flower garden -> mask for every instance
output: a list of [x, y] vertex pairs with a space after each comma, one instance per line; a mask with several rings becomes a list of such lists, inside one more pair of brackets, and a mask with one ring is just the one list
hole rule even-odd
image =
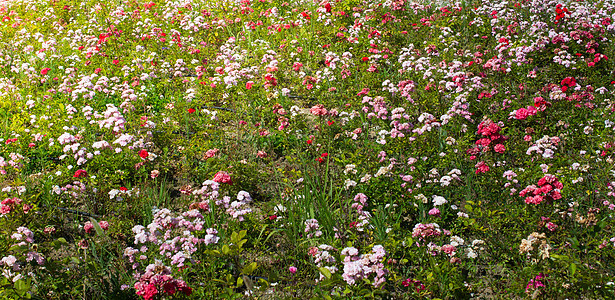
[[467, 299], [471, 298], [596, 299], [615, 297], [615, 136], [615, 0], [567, 1], [546, 0], [431, 2], [400, 0], [292, 0], [146, 1], [0, 0], [0, 298], [5, 299]]

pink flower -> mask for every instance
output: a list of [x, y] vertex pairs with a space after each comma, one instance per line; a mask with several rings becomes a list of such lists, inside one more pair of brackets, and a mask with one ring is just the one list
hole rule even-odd
[[439, 217], [440, 215], [440, 210], [437, 208], [433, 208], [427, 213], [432, 216]]
[[207, 159], [214, 157], [218, 154], [219, 150], [220, 149], [214, 148], [206, 151], [204, 158]]
[[264, 158], [268, 156], [266, 152], [262, 151], [258, 151], [257, 154], [258, 157], [260, 158]]
[[89, 245], [87, 241], [88, 240], [82, 239], [78, 244], [79, 247], [83, 249], [88, 249], [89, 247]]
[[529, 115], [528, 111], [524, 108], [521, 108], [517, 110], [515, 114], [515, 118], [519, 120], [525, 120], [528, 116]]
[[101, 221], [98, 223], [101, 228], [106, 231], [106, 229], [107, 231], [109, 227], [109, 223], [106, 221]]
[[251, 89], [254, 83], [253, 81], [248, 81], [246, 84], [246, 89]]
[[313, 106], [310, 110], [310, 112], [314, 115], [319, 116], [326, 115], [327, 113], [327, 111], [322, 104], [320, 104]]
[[154, 179], [159, 176], [160, 172], [157, 170], [152, 170], [150, 174], [150, 176], [153, 180]]
[[222, 171], [218, 171], [214, 176], [213, 181], [220, 183], [227, 183], [230, 185], [232, 185], [231, 177], [230, 176], [227, 172]]
[[494, 151], [501, 154], [505, 152], [505, 146], [501, 144], [497, 144], [494, 148]]
[[478, 163], [474, 166], [478, 169], [474, 172], [477, 174], [481, 173], [485, 173], [489, 171], [490, 169], [488, 165], [483, 161], [482, 161]]
[[442, 245], [441, 249], [443, 252], [449, 255], [451, 255], [456, 251], [456, 247], [452, 245], [448, 244], [443, 246]]
[[0, 205], [0, 213], [3, 214], [7, 214], [11, 212], [11, 207], [6, 205]]
[[87, 234], [88, 233], [92, 233], [92, 231], [94, 228], [93, 224], [89, 221], [87, 221], [84, 225], [83, 227]]
[[558, 226], [558, 225], [555, 224], [551, 222], [549, 222], [546, 224], [546, 228], [547, 226], [548, 230], [553, 231], [555, 231]]
[[290, 267], [289, 268], [289, 272], [292, 272], [290, 273], [295, 274], [297, 272], [297, 268], [293, 266], [292, 266]]

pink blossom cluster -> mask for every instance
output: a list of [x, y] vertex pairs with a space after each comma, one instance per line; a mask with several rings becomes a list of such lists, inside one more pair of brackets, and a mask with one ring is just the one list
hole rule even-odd
[[[88, 222], [84, 223], [83, 228], [86, 233], [93, 233], [94, 231], [94, 224], [90, 221], [86, 221]], [[110, 224], [106, 221], [99, 221], [98, 224], [102, 230], [107, 231], [109, 228]]]
[[528, 116], [533, 116], [537, 114], [537, 109], [533, 106], [529, 106], [526, 108], [520, 108], [510, 113], [511, 118], [513, 118], [519, 120], [523, 120], [527, 119]]
[[13, 152], [9, 154], [9, 158], [8, 162], [4, 157], [0, 156], [0, 175], [4, 175], [7, 174], [6, 167], [9, 166], [17, 170], [22, 169], [23, 165], [22, 161], [24, 160], [24, 156], [18, 153], [13, 153]]
[[541, 138], [542, 139], [537, 140], [534, 144], [527, 149], [526, 154], [531, 156], [534, 151], [538, 154], [541, 154], [543, 158], [553, 158], [558, 145], [560, 141], [560, 138], [556, 136], [550, 137], [546, 135]]
[[57, 186], [53, 186], [52, 191], [54, 193], [58, 195], [65, 195], [73, 199], [83, 199], [86, 195], [86, 185], [83, 183], [79, 181], [75, 181], [71, 184], [69, 183], [62, 187]]
[[304, 222], [305, 226], [305, 228], [304, 232], [307, 233], [307, 238], [318, 237], [322, 236], [322, 231], [319, 230], [320, 227], [317, 219], [309, 219]]
[[369, 225], [369, 221], [371, 218], [371, 214], [368, 212], [363, 210], [366, 205], [367, 207], [367, 199], [368, 199], [366, 195], [362, 193], [358, 193], [354, 198], [351, 207], [356, 210], [358, 216], [356, 221], [351, 222], [350, 228], [354, 227], [358, 231], [362, 232], [365, 228], [365, 226]]
[[425, 224], [421, 223], [416, 223], [413, 229], [412, 236], [413, 237], [418, 237], [420, 241], [421, 240], [425, 240], [431, 237], [437, 237], [441, 235], [443, 233], [440, 227], [437, 223], [429, 223]]
[[489, 119], [482, 122], [478, 125], [478, 129], [477, 133], [482, 137], [475, 142], [475, 147], [468, 150], [467, 149], [467, 153], [471, 155], [470, 158], [472, 160], [476, 159], [476, 155], [487, 152], [493, 147], [493, 150], [498, 153], [504, 153], [506, 149], [503, 142], [508, 138], [500, 134], [501, 128], [504, 124], [495, 123]]
[[370, 253], [359, 255], [358, 249], [351, 247], [344, 248], [341, 253], [344, 257], [343, 262], [343, 272], [342, 277], [347, 284], [354, 285], [359, 281], [364, 279], [368, 279], [373, 275], [373, 286], [378, 287], [386, 281], [385, 275], [388, 274], [388, 270], [384, 266], [383, 262], [386, 252], [382, 245], [375, 245]]
[[327, 109], [325, 109], [324, 105], [320, 104], [317, 104], [310, 109], [310, 113], [316, 116], [322, 116], [327, 115], [328, 112]]
[[[34, 261], [40, 266], [44, 265], [46, 260], [42, 253], [37, 252], [39, 246], [34, 243], [34, 233], [26, 227], [17, 227], [17, 232], [14, 233], [9, 237], [13, 240], [17, 241], [17, 243], [11, 246], [20, 246], [22, 250], [14, 255], [7, 255], [0, 260], [0, 266], [2, 266], [2, 275], [14, 282], [28, 275], [18, 273], [23, 269], [22, 267], [28, 263]], [[20, 259], [24, 259], [21, 262]]]
[[[337, 261], [332, 254], [333, 251], [339, 251], [331, 246], [326, 244], [322, 244], [317, 247], [313, 247], [309, 248], [308, 253], [314, 258], [314, 262], [316, 266], [325, 268], [332, 274], [336, 273], [339, 269], [336, 265]], [[318, 281], [324, 280], [325, 276], [321, 273]]]
[[[208, 245], [217, 243], [219, 239], [217, 230], [210, 228], [204, 228], [205, 221], [203, 216], [197, 209], [189, 210], [182, 213], [174, 213], [167, 209], [153, 209], [153, 221], [146, 227], [139, 225], [134, 226], [132, 230], [135, 235], [134, 244], [141, 247], [137, 248], [127, 247], [124, 251], [124, 257], [128, 259], [135, 271], [134, 275], [137, 280], [134, 286], [138, 294], [148, 300], [162, 290], [169, 295], [173, 295], [177, 290], [189, 296], [191, 290], [183, 281], [172, 277], [172, 269], [168, 265], [184, 269], [186, 260], [196, 263], [192, 256], [197, 250], [200, 244]], [[151, 259], [156, 260], [154, 264], [148, 264], [143, 273], [138, 269], [141, 265]], [[204, 235], [199, 237], [205, 229]]]
[[138, 281], [134, 285], [137, 295], [141, 296], [146, 300], [154, 299], [156, 295], [160, 294], [161, 295], [165, 294], [168, 296], [172, 296], [179, 292], [187, 296], [192, 295], [192, 290], [183, 280], [174, 278], [170, 267], [164, 265], [161, 260], [156, 260], [154, 264], [149, 264], [146, 268], [144, 274], [135, 274], [135, 277], [138, 277]]
[[[23, 201], [19, 198], [15, 197], [11, 198], [7, 198], [3, 200], [0, 204], [0, 212], [3, 216], [4, 215], [8, 214], [15, 210], [22, 202]], [[27, 212], [29, 209], [27, 205], [24, 205], [24, 212]]]
[[562, 198], [561, 192], [563, 185], [555, 176], [550, 174], [547, 174], [537, 182], [538, 186], [532, 185], [528, 186], [519, 193], [520, 197], [525, 197], [525, 204], [539, 204], [543, 201], [549, 201], [557, 200]]
[[536, 276], [535, 277], [535, 278], [530, 280], [528, 283], [526, 287], [526, 293], [529, 293], [538, 289], [538, 288], [545, 287], [545, 283], [542, 281], [548, 276], [540, 272], [540, 274]]

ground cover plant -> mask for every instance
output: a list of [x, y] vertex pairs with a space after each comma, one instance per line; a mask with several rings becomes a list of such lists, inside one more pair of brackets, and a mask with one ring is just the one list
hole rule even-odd
[[1, 0], [0, 7], [0, 294], [3, 299], [323, 299], [614, 298], [615, 120], [615, 0], [553, 1], [548, 0], [432, 2], [397, 0], [297, 0], [143, 1]]

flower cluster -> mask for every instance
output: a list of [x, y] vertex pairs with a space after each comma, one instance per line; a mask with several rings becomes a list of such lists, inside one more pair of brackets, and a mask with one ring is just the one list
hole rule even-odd
[[171, 268], [163, 264], [161, 260], [156, 260], [154, 264], [150, 264], [145, 268], [145, 272], [139, 277], [139, 280], [134, 285], [137, 295], [142, 296], [144, 300], [151, 300], [158, 294], [164, 294], [171, 296], [178, 292], [182, 293], [187, 296], [192, 295], [192, 289], [188, 287], [185, 281], [173, 278]]
[[538, 186], [534, 185], [528, 186], [519, 193], [520, 197], [525, 197], [525, 204], [539, 204], [543, 201], [551, 202], [562, 198], [561, 193], [562, 187], [563, 189], [563, 184], [558, 180], [556, 176], [549, 174], [547, 174], [537, 182]]
[[3, 257], [0, 261], [0, 266], [2, 266], [2, 275], [13, 282], [15, 282], [27, 276], [18, 271], [22, 271], [26, 264], [33, 261], [40, 266], [44, 265], [46, 260], [42, 253], [38, 253], [38, 247], [34, 242], [34, 233], [26, 227], [22, 227], [16, 228], [16, 232], [11, 235], [10, 239], [17, 242], [12, 246], [18, 246], [21, 248], [20, 253], [15, 253], [15, 255], [8, 255]]
[[359, 255], [358, 249], [351, 247], [344, 248], [340, 254], [344, 256], [343, 263], [343, 271], [342, 278], [350, 285], [355, 285], [356, 282], [365, 279], [369, 279], [372, 275], [374, 276], [372, 285], [377, 288], [386, 281], [385, 275], [389, 272], [388, 271], [382, 262], [386, 255], [386, 251], [382, 245], [375, 245], [372, 249], [371, 253], [363, 254]]
[[307, 233], [307, 238], [318, 237], [322, 236], [322, 231], [319, 230], [320, 227], [317, 219], [309, 219], [304, 222], [305, 226], [305, 233]]

